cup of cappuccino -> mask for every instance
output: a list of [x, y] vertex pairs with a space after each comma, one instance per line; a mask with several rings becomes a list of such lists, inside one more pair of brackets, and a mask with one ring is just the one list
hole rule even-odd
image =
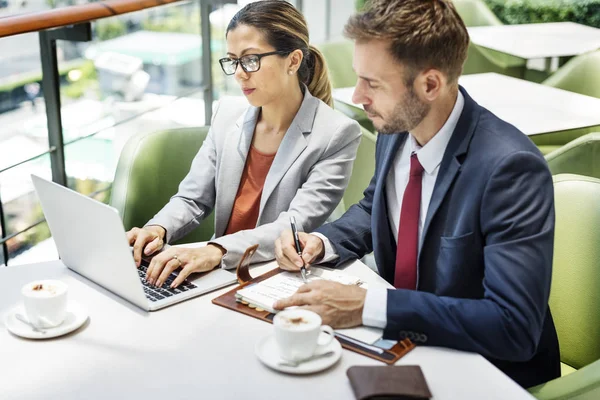
[[37, 328], [52, 328], [62, 324], [66, 316], [68, 286], [63, 282], [56, 280], [38, 280], [27, 284], [23, 286], [21, 292], [23, 297], [25, 310], [27, 318], [31, 324]]
[[[300, 309], [283, 310], [276, 314], [273, 321], [275, 329], [275, 339], [279, 349], [281, 358], [291, 361], [298, 361], [309, 358], [323, 348], [330, 344], [334, 337], [334, 333], [331, 327], [326, 325], [322, 325], [322, 320], [320, 316], [312, 311]], [[323, 332], [329, 334], [320, 335]]]

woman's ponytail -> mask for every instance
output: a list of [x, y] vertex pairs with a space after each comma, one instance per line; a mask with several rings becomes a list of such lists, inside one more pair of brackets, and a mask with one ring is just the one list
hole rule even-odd
[[309, 72], [308, 82], [305, 82], [309, 91], [313, 96], [318, 98], [333, 108], [332, 88], [326, 63], [322, 53], [315, 47], [309, 44], [309, 59], [307, 60]]

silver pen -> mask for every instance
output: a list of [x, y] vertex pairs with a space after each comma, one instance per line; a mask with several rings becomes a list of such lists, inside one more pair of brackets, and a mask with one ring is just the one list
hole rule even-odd
[[[302, 258], [302, 251], [298, 234], [298, 230], [297, 232], [295, 217], [294, 216], [290, 216], [290, 222], [295, 244], [296, 250], [298, 255]], [[302, 278], [304, 283], [308, 283], [308, 281], [306, 277], [306, 269], [303, 260], [303, 265], [300, 270]]]

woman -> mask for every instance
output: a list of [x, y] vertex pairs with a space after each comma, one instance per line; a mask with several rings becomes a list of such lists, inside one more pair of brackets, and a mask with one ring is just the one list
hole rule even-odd
[[348, 182], [360, 138], [359, 124], [331, 109], [331, 87], [323, 58], [319, 51], [308, 44], [308, 29], [302, 14], [285, 1], [267, 0], [248, 4], [235, 15], [226, 30], [227, 56], [219, 61], [225, 74], [234, 75], [246, 98], [223, 98], [214, 114], [210, 131], [177, 193], [161, 211], [141, 229], [135, 228], [128, 232], [129, 243], [134, 245], [134, 258], [139, 266], [142, 253], [149, 255], [162, 248], [164, 243], [175, 241], [193, 230], [215, 208], [215, 238], [206, 247], [191, 249], [170, 247], [153, 258], [148, 268], [147, 279], [151, 284], [162, 286], [171, 272], [181, 267], [181, 272], [171, 286], [176, 287], [191, 273], [208, 271], [218, 266], [234, 269], [248, 246], [260, 244], [253, 261], [266, 261], [274, 258], [274, 242], [281, 232], [290, 227], [289, 216], [295, 216], [299, 230], [311, 231], [322, 224], [340, 201]]

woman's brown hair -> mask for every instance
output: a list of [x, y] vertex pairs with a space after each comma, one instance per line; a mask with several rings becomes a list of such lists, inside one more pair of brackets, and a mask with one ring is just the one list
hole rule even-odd
[[299, 81], [306, 84], [310, 93], [330, 106], [333, 104], [331, 83], [329, 79], [327, 67], [324, 58], [318, 49], [309, 44], [309, 36], [307, 24], [303, 16], [294, 6], [283, 0], [264, 0], [248, 4], [235, 14], [228, 26], [226, 32], [234, 29], [240, 24], [254, 27], [262, 33], [268, 43], [278, 51], [288, 54], [298, 49], [303, 52], [303, 60], [297, 72]]

